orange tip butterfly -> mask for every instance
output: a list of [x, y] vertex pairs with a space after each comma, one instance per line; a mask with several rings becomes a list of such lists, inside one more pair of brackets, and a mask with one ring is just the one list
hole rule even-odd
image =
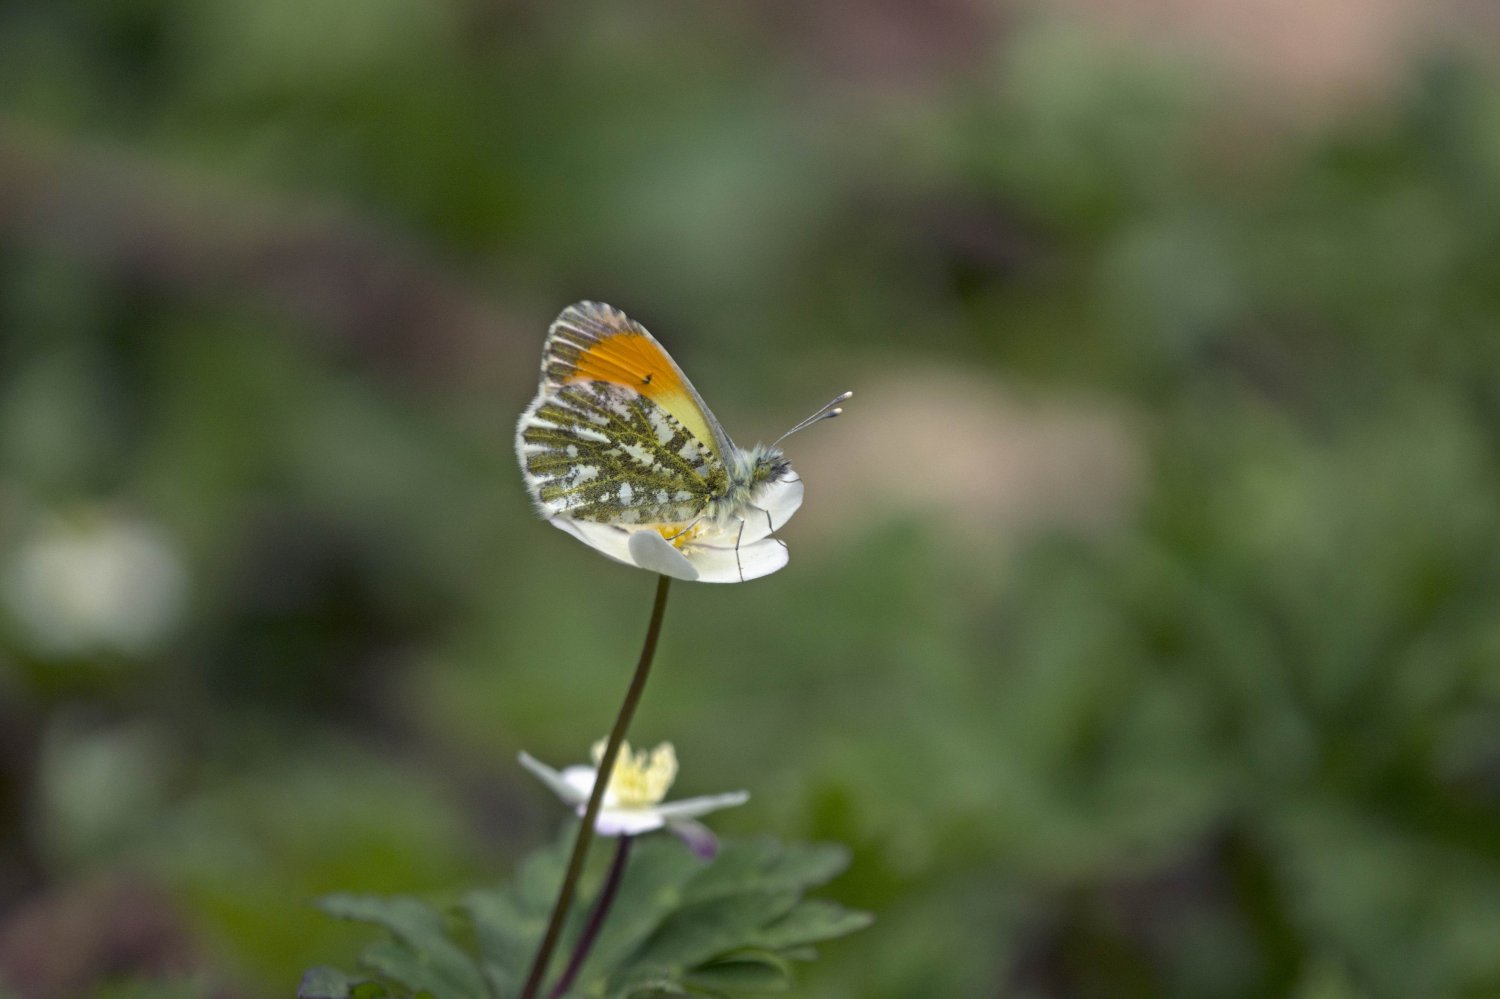
[[842, 412], [839, 405], [853, 394], [845, 392], [770, 444], [741, 449], [733, 442], [680, 368], [645, 328], [611, 306], [584, 301], [565, 308], [550, 328], [544, 346], [539, 391], [518, 422], [515, 445], [526, 486], [541, 515], [554, 525], [615, 560], [676, 578], [708, 582], [740, 582], [769, 574], [788, 563], [786, 545], [773, 535], [802, 504], [803, 484], [778, 445], [789, 435]]

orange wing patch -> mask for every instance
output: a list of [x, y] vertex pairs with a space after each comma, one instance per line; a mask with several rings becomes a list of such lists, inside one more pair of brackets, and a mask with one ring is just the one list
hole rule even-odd
[[631, 330], [598, 339], [580, 352], [574, 363], [574, 371], [566, 381], [603, 381], [630, 388], [669, 412], [696, 437], [711, 448], [716, 448], [716, 441], [707, 418], [701, 410], [691, 390], [673, 362], [660, 345], [648, 336]]
[[721, 450], [722, 432], [715, 432], [715, 422], [684, 375], [657, 341], [640, 325], [615, 308], [600, 303], [584, 301], [565, 308], [550, 328], [542, 365], [543, 382], [559, 385], [582, 381], [600, 381], [628, 388], [668, 412], [715, 455]]
[[627, 386], [658, 403], [665, 405], [661, 397], [677, 395], [691, 398], [672, 362], [659, 345], [638, 333], [624, 332], [598, 340], [581, 353], [576, 361], [576, 374], [569, 380], [599, 380]]

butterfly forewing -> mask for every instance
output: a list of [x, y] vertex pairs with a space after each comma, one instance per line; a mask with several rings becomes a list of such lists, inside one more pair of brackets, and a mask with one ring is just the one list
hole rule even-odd
[[668, 412], [722, 461], [735, 447], [682, 370], [645, 328], [611, 306], [587, 301], [568, 306], [552, 324], [544, 345], [542, 371], [544, 390], [584, 381], [601, 381], [627, 388]]

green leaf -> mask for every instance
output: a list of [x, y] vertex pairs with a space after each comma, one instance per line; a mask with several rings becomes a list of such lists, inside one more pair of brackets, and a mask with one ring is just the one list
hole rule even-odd
[[[487, 980], [500, 995], [511, 994], [525, 977], [554, 905], [578, 823], [568, 823], [555, 841], [524, 858], [511, 885], [477, 890], [465, 895], [459, 907], [472, 925]], [[601, 879], [602, 851], [595, 851], [581, 880], [575, 903], [566, 921], [559, 946], [553, 957], [551, 972], [556, 974], [566, 959], [587, 917], [589, 904]], [[623, 911], [617, 904], [616, 913]]]
[[[785, 846], [768, 838], [726, 844], [717, 858], [705, 864], [668, 836], [636, 841], [610, 914], [571, 995], [623, 999], [670, 996], [721, 996], [785, 990], [791, 982], [791, 960], [815, 957], [808, 944], [846, 934], [870, 923], [870, 916], [825, 901], [803, 901], [804, 890], [837, 875], [848, 863], [848, 851], [832, 843]], [[510, 886], [474, 890], [463, 897], [457, 911], [472, 930], [477, 959], [453, 940], [443, 914], [415, 898], [333, 895], [319, 904], [330, 915], [381, 925], [395, 938], [367, 946], [360, 963], [383, 980], [441, 999], [505, 999], [513, 996], [526, 972], [552, 906], [569, 841], [565, 836], [524, 861]], [[596, 896], [604, 865], [603, 857], [592, 860], [554, 962], [564, 963]], [[361, 989], [382, 986], [320, 967], [305, 980], [326, 992], [305, 999], [362, 999]]]
[[586, 964], [586, 973], [599, 968], [594, 978], [605, 977], [638, 949], [683, 902], [683, 886], [705, 867], [681, 842], [671, 836], [642, 838], [635, 843], [609, 919], [605, 923]]
[[546, 915], [525, 911], [512, 892], [502, 889], [486, 889], [468, 893], [461, 902], [461, 909], [467, 916], [473, 928], [480, 955], [487, 967], [507, 981], [512, 981], [524, 972], [545, 928]]
[[850, 852], [847, 847], [836, 843], [810, 843], [806, 844], [785, 844], [780, 857], [765, 873], [761, 888], [773, 887], [804, 890], [823, 885], [847, 869], [850, 861]]
[[757, 961], [725, 961], [710, 964], [694, 970], [687, 978], [687, 985], [703, 988], [760, 992], [785, 992], [790, 986], [790, 974], [771, 966]]
[[489, 989], [489, 994], [496, 999], [509, 999], [519, 993], [522, 980], [521, 971], [500, 967], [485, 961], [480, 961], [481, 973]]
[[868, 926], [874, 921], [873, 915], [866, 912], [848, 909], [834, 902], [818, 899], [804, 901], [780, 919], [760, 931], [754, 939], [761, 946], [775, 950], [790, 948], [843, 936]]
[[835, 843], [784, 844], [767, 837], [726, 843], [717, 858], [696, 877], [685, 891], [686, 901], [696, 902], [748, 890], [773, 891], [803, 891], [825, 883], [847, 868], [850, 854], [846, 847]]
[[[580, 992], [587, 995], [628, 996], [646, 984], [658, 989], [680, 978], [678, 985], [698, 995], [786, 989], [791, 979], [790, 959], [816, 956], [806, 944], [848, 933], [870, 922], [870, 917], [830, 903], [802, 903], [804, 889], [834, 876], [848, 864], [848, 851], [834, 844], [784, 846], [769, 838], [727, 843], [717, 858], [705, 866], [689, 859], [670, 839], [639, 843], [606, 933], [614, 933], [607, 952], [591, 955], [592, 978], [585, 975]], [[608, 988], [600, 985], [601, 976], [608, 976]]]
[[425, 959], [424, 955], [403, 944], [392, 941], [380, 941], [367, 946], [360, 955], [361, 963], [382, 976], [401, 983], [415, 992], [427, 991], [438, 999], [488, 999], [478, 972], [470, 967], [468, 974], [461, 977], [452, 974], [450, 970], [435, 967]]
[[689, 986], [760, 992], [778, 992], [787, 990], [791, 985], [792, 971], [789, 963], [773, 952], [750, 948], [745, 948], [694, 969], [685, 976]]
[[557, 839], [547, 846], [530, 854], [523, 861], [514, 880], [515, 896], [522, 912], [541, 913], [544, 920], [550, 912], [561, 884], [578, 826], [578, 822], [568, 822]]
[[762, 927], [788, 912], [797, 904], [799, 896], [792, 892], [744, 892], [687, 906], [674, 913], [646, 943], [640, 954], [641, 960], [673, 967], [689, 968], [741, 947], [754, 938]]
[[666, 969], [659, 966], [640, 965], [616, 976], [602, 994], [608, 999], [650, 999], [656, 997], [682, 995], [687, 987]]
[[705, 901], [758, 888], [762, 874], [782, 858], [782, 846], [770, 837], [723, 843], [719, 855], [687, 885], [684, 891], [684, 903]]
[[468, 996], [486, 997], [487, 990], [482, 976], [469, 956], [449, 938], [445, 921], [439, 913], [417, 899], [405, 896], [384, 897], [346, 894], [328, 896], [318, 902], [321, 909], [336, 917], [380, 925], [393, 934], [397, 941], [372, 944], [361, 953], [361, 963], [413, 989], [429, 989], [440, 999], [461, 999]]

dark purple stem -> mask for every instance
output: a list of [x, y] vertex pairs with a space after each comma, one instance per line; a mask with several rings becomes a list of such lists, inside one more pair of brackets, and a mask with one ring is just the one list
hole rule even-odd
[[603, 887], [565, 970], [559, 981], [548, 994], [548, 999], [560, 999], [572, 985], [589, 954], [615, 898], [626, 867], [633, 836], [620, 836], [615, 855]]

